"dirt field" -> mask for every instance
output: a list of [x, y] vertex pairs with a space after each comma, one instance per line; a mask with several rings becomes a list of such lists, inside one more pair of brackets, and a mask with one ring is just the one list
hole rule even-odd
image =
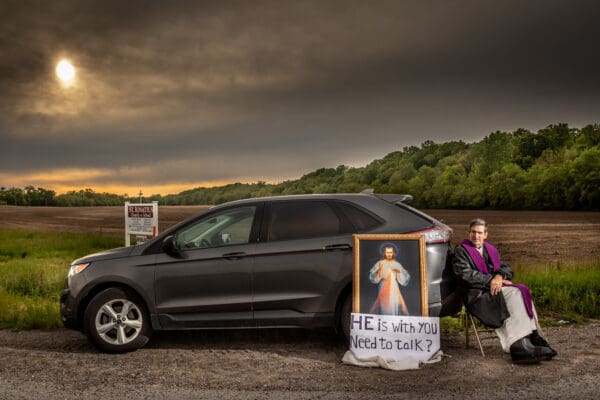
[[470, 220], [479, 217], [483, 218], [490, 224], [488, 240], [497, 246], [501, 253], [503, 258], [513, 263], [544, 264], [548, 262], [571, 262], [575, 260], [591, 260], [600, 256], [600, 212], [529, 211], [485, 211], [463, 210], [424, 210], [429, 214], [451, 226], [454, 230], [453, 243], [457, 243], [466, 237]]
[[[0, 225], [43, 231], [88, 232], [109, 234], [117, 236], [124, 236], [124, 207], [20, 207], [0, 206]], [[207, 210], [209, 206], [160, 206], [159, 211], [159, 229], [163, 230], [188, 217]]]
[[[477, 216], [487, 220], [490, 225], [490, 234], [488, 239], [497, 246], [505, 259], [513, 263], [544, 264], [550, 262], [570, 262], [574, 260], [589, 260], [600, 256], [600, 212], [505, 211], [440, 210], [424, 210], [429, 214], [451, 226], [454, 231], [453, 243], [459, 243], [466, 235], [469, 221]], [[0, 207], [0, 225], [47, 231], [95, 232], [124, 237], [124, 207], [78, 207], [68, 208], [46, 207]], [[207, 210], [207, 206], [168, 206], [159, 208], [159, 230], [163, 230], [188, 217]]]
[[[531, 366], [515, 366], [501, 349], [497, 339], [485, 340], [486, 358], [481, 356], [471, 335], [471, 348], [465, 349], [464, 336], [458, 333], [442, 334], [442, 349], [446, 355], [440, 363], [429, 365], [420, 370], [399, 372], [353, 367], [342, 364], [341, 359], [347, 347], [330, 331], [280, 330], [239, 331], [233, 330], [183, 333], [175, 332], [157, 333], [146, 347], [136, 352], [123, 355], [99, 354], [82, 333], [66, 330], [13, 332], [0, 330], [0, 399], [154, 399], [361, 399], [365, 398], [392, 399], [532, 398], [541, 399], [597, 399], [600, 374], [600, 320], [587, 323], [544, 328], [546, 335], [559, 354], [554, 360]], [[514, 262], [567, 262], [575, 259], [584, 260], [600, 256], [600, 213], [460, 211], [430, 210], [430, 214], [445, 221], [455, 230], [454, 242], [461, 240], [471, 217], [482, 216], [491, 224], [490, 240], [498, 245], [506, 258]], [[123, 209], [119, 207], [93, 208], [26, 208], [0, 207], [0, 225], [48, 231], [98, 232], [123, 236]], [[202, 211], [203, 207], [160, 207], [160, 230], [192, 214]]]

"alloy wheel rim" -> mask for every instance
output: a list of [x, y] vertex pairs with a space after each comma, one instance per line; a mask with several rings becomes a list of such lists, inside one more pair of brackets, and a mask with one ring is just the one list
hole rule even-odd
[[99, 336], [106, 342], [115, 345], [124, 345], [130, 343], [138, 337], [141, 331], [143, 323], [142, 314], [138, 307], [131, 301], [124, 299], [114, 299], [107, 302], [98, 310], [95, 320], [95, 329]]

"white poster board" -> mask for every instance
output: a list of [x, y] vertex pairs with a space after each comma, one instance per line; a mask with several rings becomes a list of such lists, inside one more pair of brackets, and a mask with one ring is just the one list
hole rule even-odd
[[125, 202], [125, 242], [126, 246], [130, 246], [130, 235], [138, 235], [155, 237], [158, 233], [158, 202], [154, 201], [151, 203], [136, 203]]
[[357, 361], [369, 361], [381, 359], [391, 363], [396, 363], [407, 366], [407, 368], [417, 368], [421, 364], [429, 362], [440, 349], [440, 334], [439, 317], [377, 315], [373, 314], [352, 313], [350, 331], [350, 350]]

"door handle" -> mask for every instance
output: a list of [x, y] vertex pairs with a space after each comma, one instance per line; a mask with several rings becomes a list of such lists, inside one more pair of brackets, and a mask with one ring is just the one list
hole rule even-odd
[[244, 252], [234, 252], [230, 253], [227, 253], [222, 255], [222, 258], [230, 260], [235, 260], [240, 259], [246, 257], [247, 254]]
[[351, 250], [352, 248], [352, 246], [348, 244], [336, 244], [332, 245], [328, 245], [324, 246], [323, 250], [328, 251], [336, 251]]

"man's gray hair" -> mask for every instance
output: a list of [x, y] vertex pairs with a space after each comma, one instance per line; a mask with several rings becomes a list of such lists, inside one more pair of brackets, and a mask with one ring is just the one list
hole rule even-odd
[[488, 229], [487, 222], [481, 218], [476, 218], [470, 221], [469, 228], [470, 231], [473, 227], [474, 226], [483, 226], [485, 231]]

